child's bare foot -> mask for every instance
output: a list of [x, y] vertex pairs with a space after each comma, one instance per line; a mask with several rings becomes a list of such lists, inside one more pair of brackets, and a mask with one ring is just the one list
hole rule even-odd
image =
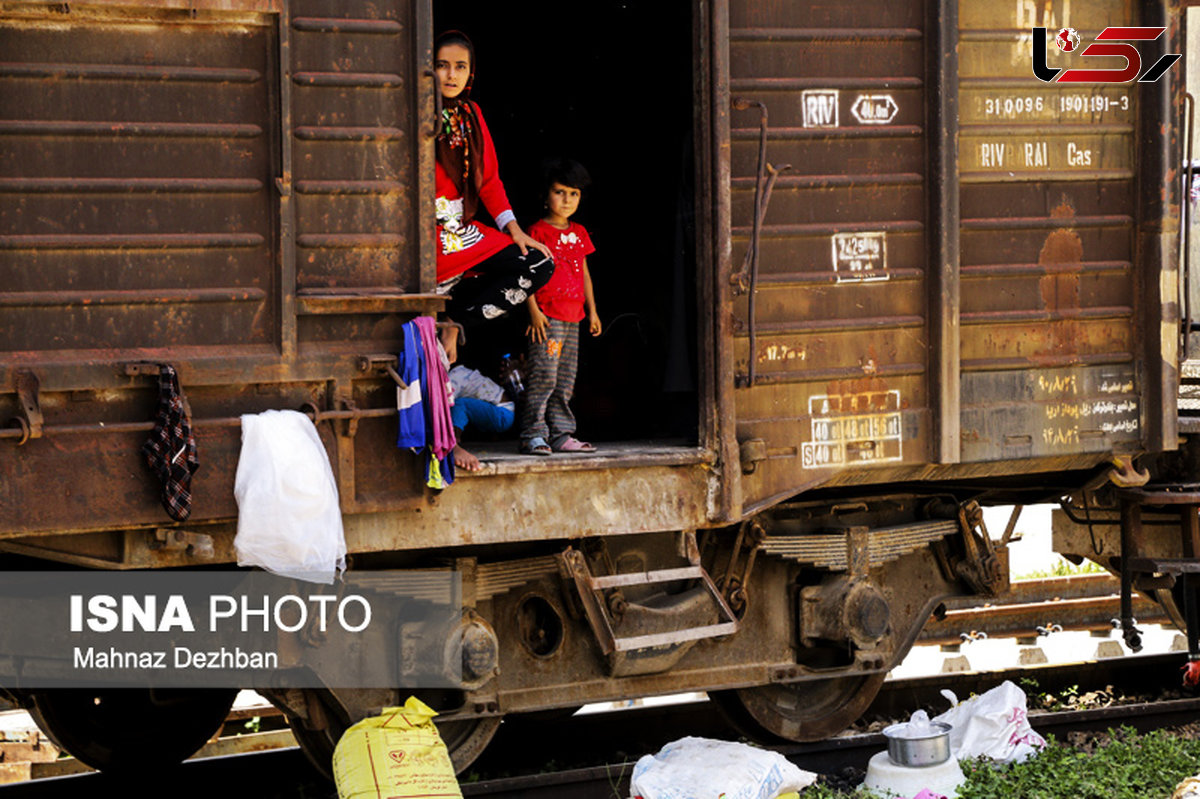
[[453, 451], [455, 467], [470, 472], [479, 471], [482, 467], [478, 458], [464, 449], [463, 447], [456, 445]]

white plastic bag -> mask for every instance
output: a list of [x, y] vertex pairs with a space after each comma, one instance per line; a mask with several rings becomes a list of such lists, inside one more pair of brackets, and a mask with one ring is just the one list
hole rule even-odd
[[234, 541], [239, 566], [258, 566], [280, 575], [308, 581], [331, 584], [337, 572], [345, 568], [346, 547], [336, 485], [326, 451], [311, 420], [300, 412], [271, 410], [258, 415], [242, 415], [242, 447], [235, 480], [235, 496], [239, 510], [237, 534]]
[[755, 748], [745, 744], [694, 737], [686, 737], [668, 744], [655, 755], [645, 755], [634, 766], [630, 792], [645, 799], [717, 799], [723, 795], [726, 799], [773, 799], [783, 793], [798, 791], [812, 784], [818, 775], [800, 769], [777, 753]]
[[1200, 799], [1200, 774], [1183, 780], [1176, 788], [1170, 799]]
[[951, 724], [950, 747], [956, 759], [972, 759], [983, 755], [1000, 763], [1022, 762], [1045, 746], [1047, 742], [1029, 725], [1026, 696], [1023, 691], [1009, 680], [990, 690], [959, 704], [953, 692], [944, 689], [941, 693], [953, 703], [949, 710], [937, 716], [932, 720]]

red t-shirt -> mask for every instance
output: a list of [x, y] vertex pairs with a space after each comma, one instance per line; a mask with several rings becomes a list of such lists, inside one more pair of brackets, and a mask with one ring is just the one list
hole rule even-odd
[[[508, 235], [477, 220], [464, 224], [461, 219], [463, 210], [461, 193], [439, 162], [435, 171], [437, 230], [437, 246], [436, 269], [439, 283], [464, 272], [514, 242]], [[492, 138], [478, 106], [472, 102], [482, 135], [483, 152], [474, 167], [482, 169], [483, 179], [479, 196], [481, 206], [495, 219], [508, 210], [511, 214], [511, 207], [499, 177], [497, 160]]]
[[540, 220], [531, 226], [528, 233], [532, 238], [545, 244], [550, 248], [555, 267], [554, 271], [548, 283], [535, 293], [535, 297], [541, 311], [549, 317], [568, 322], [579, 322], [585, 317], [584, 259], [596, 250], [585, 228], [577, 223], [569, 222], [567, 229], [560, 229]]

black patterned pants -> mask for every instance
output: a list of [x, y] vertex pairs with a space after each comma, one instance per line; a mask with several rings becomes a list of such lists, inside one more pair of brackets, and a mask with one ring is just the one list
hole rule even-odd
[[531, 247], [524, 256], [514, 244], [501, 250], [466, 272], [458, 282], [450, 289], [446, 312], [450, 319], [460, 323], [470, 324], [497, 318], [523, 305], [528, 297], [548, 282], [554, 270], [553, 260]]

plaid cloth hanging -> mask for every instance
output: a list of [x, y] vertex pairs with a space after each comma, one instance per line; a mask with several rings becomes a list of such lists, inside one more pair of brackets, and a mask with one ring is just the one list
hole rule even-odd
[[159, 403], [154, 430], [141, 448], [148, 464], [162, 484], [162, 503], [167, 513], [178, 522], [189, 518], [191, 501], [190, 486], [192, 476], [199, 467], [196, 444], [191, 428], [187, 405], [180, 387], [176, 371], [170, 364], [159, 364]]

